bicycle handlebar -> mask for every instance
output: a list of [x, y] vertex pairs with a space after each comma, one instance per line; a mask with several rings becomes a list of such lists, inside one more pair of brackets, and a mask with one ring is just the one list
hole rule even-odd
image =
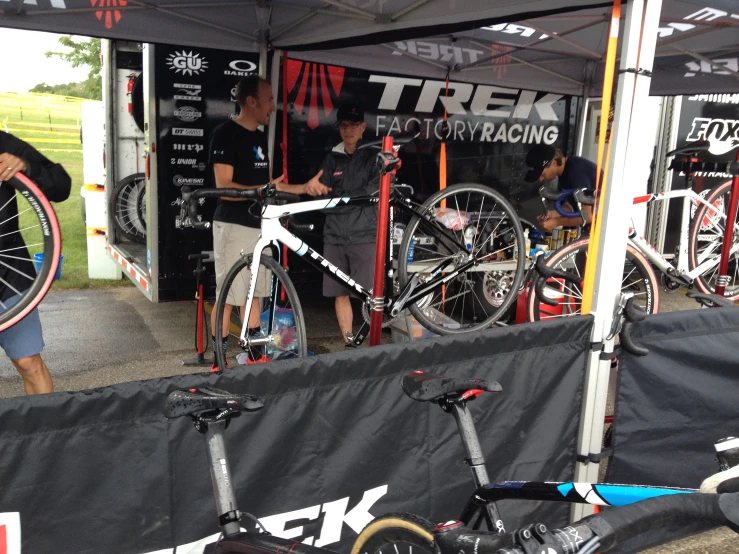
[[719, 494], [680, 494], [653, 498], [584, 518], [567, 528], [549, 531], [541, 524], [526, 527], [513, 534], [514, 545], [496, 550], [494, 554], [527, 554], [544, 551], [553, 554], [573, 553], [583, 551], [586, 546], [589, 552], [604, 551], [646, 532], [672, 524], [698, 521], [720, 525], [727, 525], [739, 533], [739, 493]]
[[571, 283], [576, 284], [582, 280], [579, 276], [563, 270], [546, 266], [544, 256], [539, 256], [535, 263], [535, 269], [539, 274], [535, 281], [535, 293], [539, 301], [550, 306], [557, 306], [559, 302], [545, 295], [543, 288], [548, 279], [553, 278], [559, 278]]
[[631, 337], [631, 333], [633, 324], [643, 320], [647, 315], [647, 313], [634, 305], [633, 295], [626, 303], [624, 310], [624, 314], [625, 320], [620, 335], [620, 343], [625, 350], [635, 356], [643, 356], [649, 353], [648, 349], [634, 343]]
[[715, 307], [734, 307], [734, 303], [732, 301], [725, 297], [714, 294], [707, 294], [694, 291], [687, 292], [687, 297], [695, 300], [703, 306], [712, 308]]
[[[272, 182], [262, 187], [253, 189], [216, 188], [200, 189], [193, 191], [188, 186], [183, 186], [181, 190], [182, 201], [187, 205], [187, 209], [191, 225], [194, 229], [203, 230], [208, 230], [211, 226], [211, 222], [198, 221], [197, 206], [197, 200], [201, 198], [229, 198], [251, 200], [263, 200], [268, 198], [272, 198], [292, 203], [300, 201], [300, 196], [295, 194], [279, 191]], [[300, 223], [296, 225], [300, 228]]]

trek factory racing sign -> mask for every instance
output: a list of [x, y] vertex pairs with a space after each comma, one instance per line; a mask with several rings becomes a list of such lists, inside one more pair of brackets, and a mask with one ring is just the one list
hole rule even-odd
[[[344, 102], [356, 102], [364, 109], [367, 126], [364, 139], [405, 132], [418, 132], [420, 141], [405, 147], [401, 154], [403, 162], [399, 179], [415, 187], [429, 191], [438, 189], [438, 154], [442, 140], [447, 142], [449, 182], [473, 181], [495, 185], [504, 193], [512, 183], [522, 181], [527, 150], [537, 144], [548, 144], [566, 150], [570, 135], [570, 114], [576, 102], [571, 96], [523, 89], [513, 89], [451, 81], [448, 85], [444, 80], [411, 78], [289, 59], [287, 75], [291, 180], [298, 183], [314, 169], [327, 151], [340, 140], [336, 126], [336, 108]], [[403, 44], [407, 51], [420, 51], [419, 43], [408, 41]], [[448, 52], [437, 51], [437, 55], [456, 56], [453, 49]], [[444, 121], [445, 107], [447, 114], [446, 125]]]
[[[178, 228], [180, 209], [177, 204], [182, 186], [194, 188], [214, 186], [208, 165], [209, 137], [216, 126], [236, 116], [239, 109], [232, 98], [232, 92], [240, 78], [257, 72], [258, 55], [201, 48], [155, 45], [155, 65], [157, 104], [157, 175], [160, 221], [160, 290], [163, 276], [191, 278], [192, 271], [186, 255], [212, 249], [212, 233], [190, 230], [184, 232]], [[210, 200], [198, 209], [204, 220], [211, 220], [216, 202]]]

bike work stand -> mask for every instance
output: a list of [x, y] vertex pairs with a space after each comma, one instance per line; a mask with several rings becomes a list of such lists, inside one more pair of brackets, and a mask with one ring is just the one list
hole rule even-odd
[[197, 303], [196, 314], [196, 348], [197, 354], [195, 358], [187, 360], [183, 360], [182, 366], [211, 366], [212, 361], [206, 361], [205, 357], [205, 353], [208, 349], [209, 337], [205, 336], [205, 319], [206, 315], [204, 305], [204, 288], [205, 277], [207, 273], [203, 266], [204, 263], [214, 263], [213, 251], [205, 251], [200, 253], [189, 255], [187, 259], [193, 259], [197, 260], [197, 265], [193, 273], [196, 279], [196, 299]]
[[400, 166], [400, 160], [397, 154], [393, 149], [393, 136], [384, 136], [382, 144], [382, 150], [378, 156], [381, 162], [377, 232], [377, 238], [375, 254], [375, 273], [374, 273], [372, 310], [370, 316], [370, 346], [379, 345], [381, 342], [385, 276], [385, 262], [388, 236], [389, 216], [389, 204], [391, 177]]
[[735, 234], [734, 226], [736, 219], [737, 211], [737, 207], [739, 203], [739, 166], [739, 149], [737, 151], [732, 173], [733, 177], [726, 223], [718, 273], [716, 282], [715, 293], [723, 298], [726, 284], [729, 284], [728, 267], [730, 251], [734, 243], [733, 239]]

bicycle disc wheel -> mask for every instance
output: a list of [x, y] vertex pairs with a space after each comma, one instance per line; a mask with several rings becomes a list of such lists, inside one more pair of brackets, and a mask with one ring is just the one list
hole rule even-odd
[[110, 211], [113, 215], [113, 220], [115, 227], [122, 236], [130, 241], [141, 244], [146, 244], [146, 227], [141, 218], [144, 209], [140, 199], [145, 189], [145, 177], [143, 173], [138, 173], [129, 176], [119, 182], [115, 187], [110, 198]]
[[375, 519], [364, 528], [357, 538], [351, 550], [351, 554], [435, 554], [435, 550], [432, 532], [434, 525], [430, 522], [420, 517], [406, 513], [390, 513]]
[[[258, 337], [271, 336], [273, 340], [262, 348], [269, 361], [308, 356], [304, 315], [297, 293], [292, 282], [285, 271], [274, 258], [262, 254], [260, 258], [260, 268], [271, 272], [270, 287], [270, 296], [262, 300], [260, 321], [261, 333]], [[222, 322], [228, 293], [234, 281], [245, 268], [248, 272], [252, 262], [253, 254], [239, 259], [230, 269], [224, 281], [216, 306], [216, 322], [215, 337], [222, 337]], [[218, 348], [216, 352], [217, 363], [222, 372], [226, 367], [226, 360], [222, 349]]]
[[[580, 315], [583, 295], [583, 287], [582, 282], [575, 284], [552, 278], [548, 280], [543, 289], [545, 295], [557, 301], [558, 306], [550, 306], [540, 302], [535, 293], [533, 282], [529, 287], [527, 301], [527, 321], [536, 321], [553, 318]], [[656, 287], [657, 279], [649, 263], [639, 252], [629, 245], [627, 246], [621, 289], [622, 292], [633, 292], [635, 305], [650, 314], [657, 313], [659, 305], [658, 291]], [[590, 239], [586, 238], [569, 244], [552, 253], [546, 260], [546, 266], [567, 271], [584, 278], [587, 255]]]
[[[707, 260], [716, 260], [720, 257], [723, 243], [731, 189], [731, 180], [713, 189], [707, 196], [706, 200], [716, 211], [703, 204], [699, 204], [691, 220], [689, 232], [688, 257], [688, 264], [690, 272]], [[727, 274], [730, 280], [725, 288], [724, 296], [733, 301], [739, 299], [739, 252], [730, 255]], [[696, 278], [695, 284], [701, 292], [712, 294], [715, 290], [719, 267], [717, 265]], [[735, 230], [733, 237], [733, 245], [739, 240], [739, 236]], [[739, 222], [739, 216], [735, 222]]]
[[[52, 285], [59, 262], [61, 251], [61, 235], [56, 215], [50, 203], [36, 185], [22, 174], [16, 174], [14, 179], [0, 183], [0, 235], [3, 247], [0, 251], [0, 289], [9, 288], [14, 296], [20, 295], [19, 299], [12, 307], [0, 300], [0, 333], [21, 320], [39, 304]], [[38, 273], [34, 267], [33, 255], [43, 253], [43, 258]], [[8, 280], [11, 276], [16, 283], [11, 284]]]
[[[510, 203], [495, 190], [481, 184], [465, 183], [452, 185], [432, 195], [419, 209], [423, 217], [413, 217], [406, 227], [398, 252], [398, 276], [401, 290], [416, 273], [422, 282], [439, 278], [474, 259], [475, 265], [437, 287], [426, 297], [408, 305], [409, 310], [422, 326], [438, 334], [451, 334], [487, 328], [504, 315], [515, 299], [524, 274], [525, 256], [514, 257], [514, 252], [524, 250], [524, 236], [520, 220]], [[433, 277], [430, 272], [441, 266], [442, 272]], [[410, 263], [408, 259], [412, 240], [414, 247]]]

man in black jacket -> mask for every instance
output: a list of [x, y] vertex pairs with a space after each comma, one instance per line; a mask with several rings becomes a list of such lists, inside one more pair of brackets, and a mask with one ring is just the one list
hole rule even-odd
[[[327, 211], [324, 229], [324, 256], [367, 290], [372, 290], [377, 222], [377, 206], [368, 206], [344, 206]], [[362, 196], [377, 192], [379, 188], [379, 168], [377, 164], [377, 151], [372, 149], [356, 149], [366, 128], [362, 109], [356, 104], [340, 106], [337, 113], [337, 123], [342, 141], [325, 158], [321, 167], [323, 172], [321, 181], [332, 190], [332, 196]], [[346, 346], [353, 346], [353, 314], [348, 290], [330, 277], [324, 275], [323, 294], [327, 297], [335, 297], [335, 306], [339, 327]]]
[[[0, 206], [7, 206], [11, 210], [3, 215], [6, 221], [19, 210], [15, 199], [15, 189], [4, 183], [14, 177], [16, 173], [22, 172], [36, 183], [49, 200], [59, 202], [70, 197], [71, 179], [61, 165], [53, 163], [25, 142], [7, 133], [0, 131]], [[0, 333], [0, 344], [22, 377], [26, 395], [53, 392], [53, 383], [48, 369], [40, 355], [44, 345], [38, 310], [34, 309], [20, 322]], [[14, 258], [6, 257], [0, 268], [0, 311], [4, 311], [21, 298], [16, 290], [24, 291], [28, 286], [28, 280], [22, 273], [31, 265], [30, 256], [20, 233], [0, 232], [0, 251], [13, 250]]]

